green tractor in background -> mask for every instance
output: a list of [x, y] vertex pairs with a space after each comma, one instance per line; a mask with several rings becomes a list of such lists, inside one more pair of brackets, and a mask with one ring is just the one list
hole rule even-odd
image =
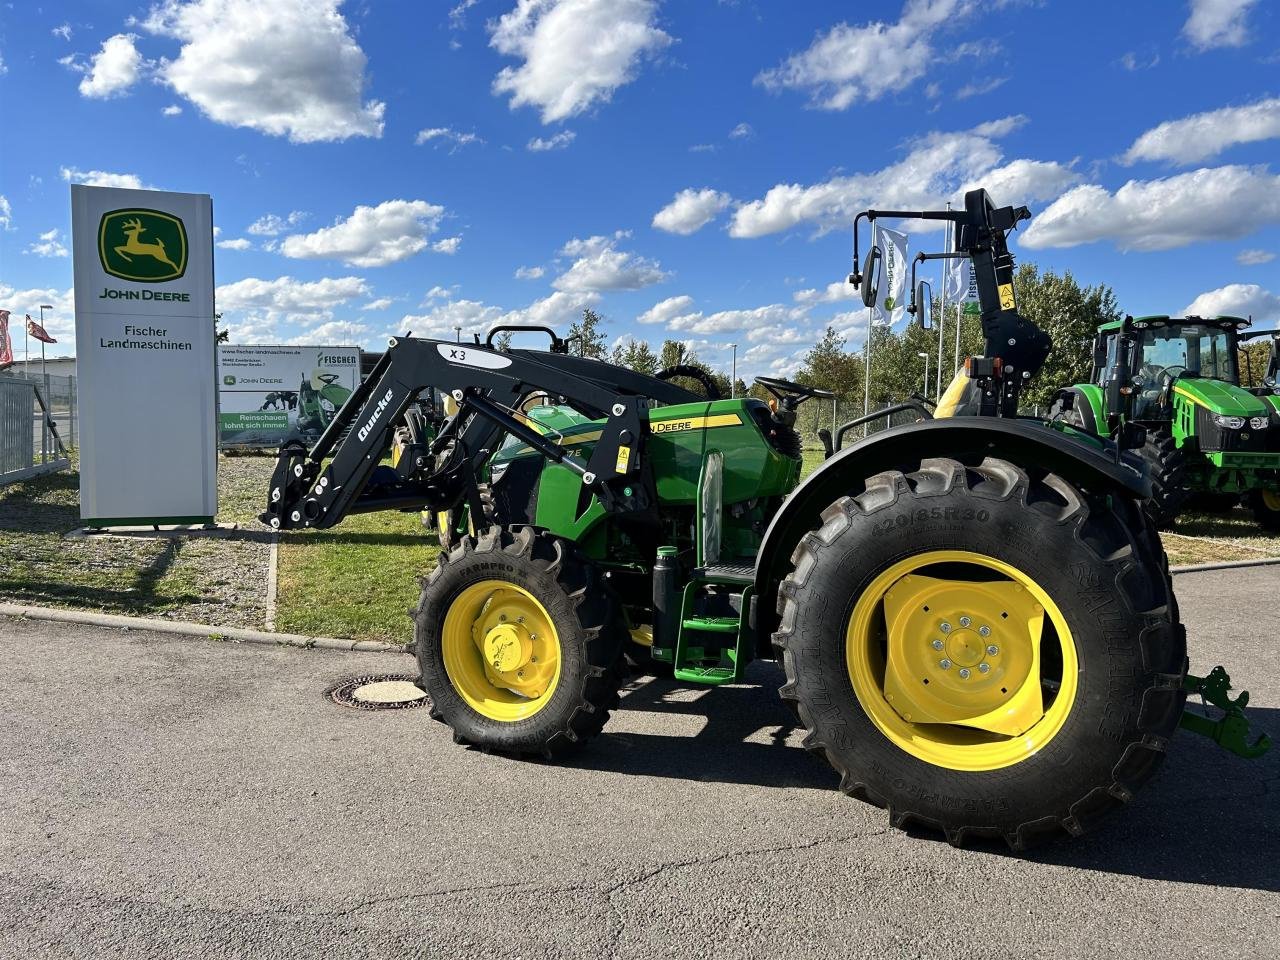
[[305, 436], [315, 437], [322, 433], [353, 392], [340, 383], [340, 375], [317, 367], [310, 376], [303, 375], [297, 395], [297, 430]]
[[1148, 464], [1152, 486], [1149, 509], [1158, 524], [1167, 528], [1187, 505], [1214, 512], [1229, 510], [1243, 500], [1264, 528], [1280, 532], [1280, 390], [1277, 386], [1276, 340], [1272, 342], [1271, 364], [1259, 389], [1241, 387], [1238, 359], [1240, 342], [1272, 331], [1241, 335], [1249, 320], [1226, 315], [1214, 318], [1149, 316], [1119, 320], [1100, 327], [1095, 340], [1091, 382], [1067, 387], [1055, 396], [1051, 418], [1108, 438], [1124, 423], [1134, 423], [1146, 428], [1146, 441], [1139, 451]]

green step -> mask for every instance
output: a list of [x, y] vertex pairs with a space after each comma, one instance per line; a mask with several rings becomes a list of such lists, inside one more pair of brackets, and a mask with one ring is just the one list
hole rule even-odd
[[690, 617], [682, 620], [682, 628], [711, 632], [735, 634], [739, 631], [741, 621], [738, 617]]
[[674, 677], [678, 680], [706, 685], [718, 685], [733, 682], [737, 672], [735, 667], [715, 666], [705, 667], [677, 667], [674, 671]]

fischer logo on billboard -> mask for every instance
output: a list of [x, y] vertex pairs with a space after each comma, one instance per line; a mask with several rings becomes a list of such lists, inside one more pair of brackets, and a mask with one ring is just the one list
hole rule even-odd
[[389, 388], [384, 397], [379, 400], [378, 405], [366, 424], [358, 431], [358, 436], [361, 441], [365, 440], [374, 426], [377, 422], [386, 408], [390, 403], [393, 397], [393, 391]]

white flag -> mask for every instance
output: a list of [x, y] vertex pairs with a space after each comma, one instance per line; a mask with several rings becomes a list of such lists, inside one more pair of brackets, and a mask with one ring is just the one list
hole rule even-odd
[[907, 288], [909, 278], [910, 262], [908, 255], [908, 238], [906, 234], [884, 228], [877, 224], [876, 230], [877, 236], [876, 242], [882, 251], [880, 294], [875, 309], [875, 321], [892, 326], [906, 318]]
[[[948, 302], [957, 303], [968, 298], [971, 281], [971, 262], [967, 257], [948, 260], [945, 281], [945, 295]], [[973, 294], [976, 298], [976, 289]]]

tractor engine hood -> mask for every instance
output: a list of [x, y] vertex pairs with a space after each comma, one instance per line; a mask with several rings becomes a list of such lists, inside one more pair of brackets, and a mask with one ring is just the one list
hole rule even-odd
[[1244, 388], [1223, 381], [1190, 376], [1176, 378], [1172, 389], [1175, 395], [1211, 412], [1225, 416], [1250, 418], [1267, 415], [1271, 409], [1263, 399], [1252, 394]]

